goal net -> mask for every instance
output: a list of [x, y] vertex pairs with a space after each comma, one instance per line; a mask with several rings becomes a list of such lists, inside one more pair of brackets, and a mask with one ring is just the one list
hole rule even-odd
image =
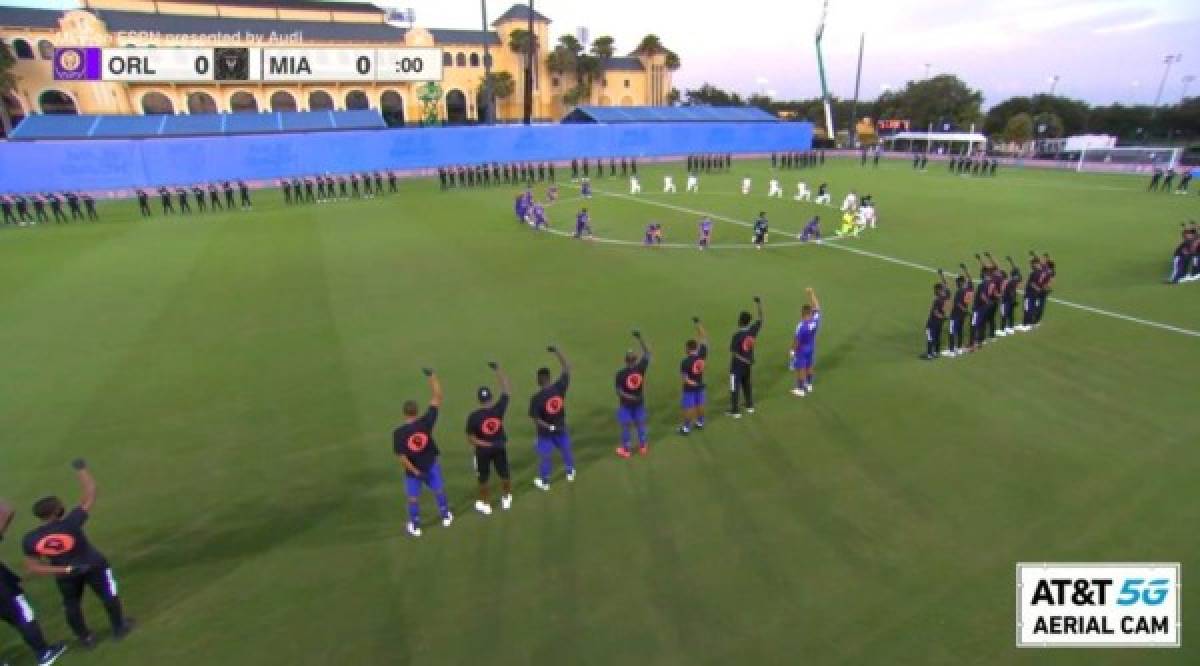
[[1076, 170], [1127, 173], [1148, 173], [1157, 168], [1165, 170], [1177, 166], [1183, 149], [1176, 147], [1115, 147], [1113, 148], [1084, 148], [1080, 150], [1077, 160]]

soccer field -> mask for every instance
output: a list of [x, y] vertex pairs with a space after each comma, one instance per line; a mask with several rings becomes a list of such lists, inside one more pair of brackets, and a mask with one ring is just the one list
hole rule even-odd
[[[141, 624], [129, 640], [67, 654], [68, 664], [871, 664], [1200, 664], [1193, 636], [1178, 650], [1017, 650], [1013, 577], [1017, 561], [1182, 561], [1185, 573], [1200, 565], [1199, 447], [1200, 285], [1163, 285], [1180, 220], [1198, 216], [1198, 198], [1144, 193], [1143, 179], [1001, 168], [995, 179], [952, 176], [941, 163], [916, 173], [905, 160], [863, 168], [853, 159], [820, 167], [782, 173], [787, 200], [766, 199], [767, 163], [739, 161], [730, 173], [702, 175], [700, 194], [684, 194], [682, 164], [642, 167], [644, 194], [630, 199], [624, 178], [598, 178], [590, 202], [568, 185], [548, 213], [557, 230], [568, 230], [580, 205], [590, 208], [596, 235], [618, 242], [583, 242], [518, 226], [511, 210], [517, 187], [440, 192], [435, 180], [402, 181], [400, 194], [360, 201], [286, 207], [277, 191], [257, 192], [255, 211], [140, 220], [134, 203], [101, 204], [102, 224], [0, 229], [0, 309], [6, 351], [0, 356], [1, 494], [21, 509], [0, 554], [16, 566], [20, 535], [35, 525], [28, 508], [42, 494], [78, 495], [68, 460], [85, 455], [101, 487], [89, 534], [115, 565], [127, 609]], [[920, 361], [935, 265], [951, 269], [983, 250], [1024, 261], [1029, 249], [1051, 252], [1058, 264], [1057, 288], [1042, 327], [960, 358]], [[406, 537], [402, 471], [389, 440], [405, 399], [428, 400], [422, 365], [437, 367], [447, 394], [436, 433], [456, 520], [449, 530], [437, 526], [431, 496], [423, 499], [424, 537]], [[472, 510], [476, 486], [463, 424], [493, 358], [508, 369], [516, 385], [508, 422], [515, 506], [486, 518]], [[567, 410], [580, 476], [537, 491], [527, 402], [551, 341], [575, 364]], [[652, 453], [619, 460], [612, 382], [636, 326], [655, 351], [647, 379]], [[810, 216], [819, 212], [830, 235], [837, 209], [791, 201], [796, 181], [829, 182], [836, 205], [849, 188], [875, 196], [881, 227], [859, 238], [816, 246], [789, 243]], [[728, 337], [756, 294], [767, 310], [755, 368], [757, 413], [737, 421], [724, 418]], [[707, 429], [678, 436], [679, 362], [697, 314], [712, 333]], [[814, 395], [793, 398], [786, 355], [807, 285], [816, 288], [823, 310]], [[50, 638], [69, 636], [52, 581], [26, 581]], [[762, 210], [772, 222], [771, 248], [755, 252], [746, 226]], [[702, 253], [693, 247], [700, 211], [714, 215], [716, 248]], [[9, 630], [2, 631], [0, 662], [32, 663]], [[641, 248], [642, 229], [661, 221], [669, 247]], [[102, 609], [89, 597], [88, 620], [107, 637]], [[1198, 595], [1184, 594], [1183, 618], [1200, 618]], [[680, 194], [658, 194], [666, 172], [674, 173]], [[743, 174], [754, 177], [754, 195], [737, 193]]]

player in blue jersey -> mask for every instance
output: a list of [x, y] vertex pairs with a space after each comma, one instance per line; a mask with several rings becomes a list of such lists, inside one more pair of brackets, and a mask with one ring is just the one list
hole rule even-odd
[[540, 230], [545, 227], [549, 226], [546, 216], [544, 207], [539, 203], [533, 203], [530, 212], [532, 223], [535, 229]]
[[699, 233], [698, 246], [700, 250], [705, 250], [710, 244], [713, 225], [712, 220], [706, 217], [699, 222]]
[[636, 427], [640, 454], [645, 456], [648, 452], [648, 445], [646, 425], [646, 414], [644, 402], [644, 390], [645, 374], [649, 366], [651, 354], [648, 346], [639, 331], [635, 330], [632, 334], [638, 342], [641, 348], [640, 356], [632, 350], [627, 351], [624, 358], [625, 366], [615, 374], [615, 388], [619, 403], [617, 417], [621, 431], [621, 440], [615, 454], [623, 458], [629, 458], [631, 454], [630, 427]]
[[681, 401], [682, 423], [677, 432], [685, 436], [689, 434], [693, 425], [697, 429], [703, 429], [705, 422], [705, 404], [706, 400], [704, 378], [704, 373], [708, 352], [708, 336], [698, 317], [693, 317], [693, 322], [696, 328], [697, 337], [686, 342], [685, 347], [685, 354], [680, 367], [682, 382], [682, 396]]
[[410, 535], [417, 537], [421, 536], [419, 503], [422, 485], [428, 486], [434, 494], [442, 519], [443, 526], [448, 527], [452, 524], [453, 518], [445, 493], [443, 477], [438, 459], [439, 451], [433, 438], [433, 432], [443, 395], [439, 379], [432, 369], [426, 368], [422, 371], [428, 379], [431, 392], [429, 406], [423, 415], [418, 416], [419, 406], [415, 400], [407, 400], [402, 407], [406, 422], [393, 431], [393, 449], [405, 469], [409, 519], [407, 530]]
[[821, 239], [820, 220], [820, 216], [813, 216], [805, 226], [799, 236], [799, 240], [803, 242], [814, 241], [819, 243]]
[[591, 183], [589, 179], [585, 177], [582, 182], [581, 187], [581, 194], [584, 198], [589, 199], [592, 197], [592, 187]]
[[566, 480], [571, 483], [577, 475], [565, 418], [565, 396], [569, 387], [570, 367], [564, 354], [556, 346], [552, 345], [546, 349], [557, 357], [561, 370], [559, 378], [552, 382], [550, 368], [542, 367], [537, 370], [537, 380], [540, 390], [532, 396], [528, 414], [534, 423], [537, 435], [535, 447], [539, 458], [538, 476], [534, 480], [535, 486], [544, 491], [550, 489], [550, 477], [553, 467], [553, 453], [556, 448], [563, 459]]
[[813, 391], [813, 373], [816, 338], [821, 320], [820, 306], [814, 290], [810, 287], [805, 289], [810, 302], [801, 308], [801, 320], [797, 326], [792, 350], [790, 367], [795, 373], [795, 385], [791, 392], [800, 398]]
[[515, 198], [514, 205], [514, 211], [519, 224], [525, 223], [527, 211], [526, 207], [524, 194], [522, 193]]
[[590, 225], [590, 217], [587, 208], [582, 208], [576, 217], [574, 238], [578, 239], [589, 238], [593, 237]]
[[765, 212], [760, 213], [753, 226], [753, 230], [752, 241], [756, 249], [761, 250], [763, 246], [767, 241], [769, 226]]

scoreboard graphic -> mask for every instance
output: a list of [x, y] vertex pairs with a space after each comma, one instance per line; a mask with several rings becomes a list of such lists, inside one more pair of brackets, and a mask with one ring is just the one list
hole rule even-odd
[[170, 83], [206, 82], [346, 82], [417, 82], [440, 81], [443, 76], [442, 50], [434, 48], [357, 49], [351, 48], [248, 48], [244, 47], [172, 48], [128, 48], [65, 47], [54, 49], [54, 79], [63, 81], [159, 82]]

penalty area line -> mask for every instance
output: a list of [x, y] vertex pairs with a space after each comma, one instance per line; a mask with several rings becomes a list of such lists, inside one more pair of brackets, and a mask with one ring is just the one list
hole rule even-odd
[[[1050, 297], [1050, 301], [1074, 309], [1187, 336], [1200, 338], [1200, 332], [1164, 323], [1137, 317], [1055, 297]], [[843, 245], [831, 239], [823, 239], [819, 246], [831, 248], [922, 271], [936, 273], [936, 268], [930, 267], [903, 259]], [[708, 217], [752, 228], [750, 223], [712, 213], [617, 193], [601, 192], [606, 195], [634, 201], [645, 204]]]

